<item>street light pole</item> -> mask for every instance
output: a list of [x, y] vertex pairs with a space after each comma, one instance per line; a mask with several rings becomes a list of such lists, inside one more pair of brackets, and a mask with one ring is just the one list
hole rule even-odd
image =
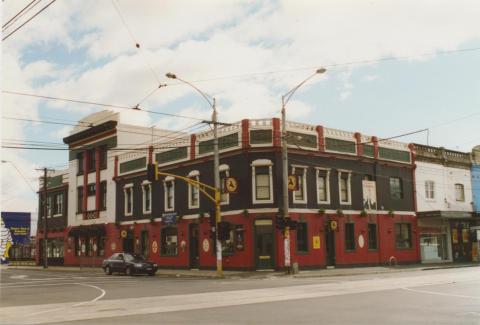
[[184, 80], [179, 78], [174, 73], [167, 73], [165, 77], [178, 80], [193, 88], [206, 100], [213, 111], [212, 115], [213, 131], [214, 138], [213, 141], [213, 147], [214, 155], [213, 159], [214, 169], [214, 186], [217, 190], [215, 192], [215, 230], [216, 252], [216, 268], [218, 277], [223, 277], [222, 249], [222, 245], [219, 236], [219, 224], [221, 221], [221, 214], [220, 203], [221, 199], [220, 188], [219, 154], [218, 141], [218, 126], [216, 104], [216, 99], [206, 94], [190, 82]]
[[[288, 148], [286, 124], [286, 105], [293, 95], [300, 87], [317, 74], [321, 74], [326, 72], [326, 68], [319, 68], [314, 73], [282, 96], [282, 107], [281, 111], [282, 125], [282, 183], [283, 213], [283, 218], [285, 222], [289, 217], [289, 206], [288, 183]], [[290, 228], [287, 223], [285, 223], [284, 236], [284, 258], [285, 272], [289, 275], [291, 272], [291, 258], [290, 235]]]

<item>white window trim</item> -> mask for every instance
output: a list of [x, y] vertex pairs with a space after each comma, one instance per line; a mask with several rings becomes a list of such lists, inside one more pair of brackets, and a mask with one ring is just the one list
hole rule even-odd
[[[125, 216], [132, 216], [133, 214], [133, 183], [129, 183], [129, 184], [124, 185], [124, 212]], [[128, 205], [127, 204], [127, 189], [130, 189], [131, 203], [131, 210], [129, 213], [127, 210]]]
[[307, 202], [307, 184], [306, 186], [307, 179], [306, 175], [308, 170], [308, 167], [306, 166], [296, 165], [292, 165], [292, 175], [295, 175], [295, 170], [298, 169], [303, 169], [303, 183], [302, 181], [303, 187], [303, 199], [301, 200], [297, 200], [294, 193], [298, 191], [292, 191], [292, 195], [293, 203], [295, 203], [306, 204]]
[[[143, 214], [151, 214], [152, 212], [152, 189], [151, 182], [145, 180], [145, 181], [142, 182], [142, 208]], [[148, 210], [146, 210], [146, 201], [145, 186], [148, 186], [149, 188], [149, 195], [150, 209]]]
[[[229, 173], [229, 169], [230, 169], [229, 165], [225, 164], [221, 164], [219, 167], [219, 171], [220, 173], [224, 172], [227, 178], [230, 176]], [[230, 194], [227, 192], [225, 193], [221, 193], [221, 196], [226, 198], [226, 200], [220, 202], [220, 205], [229, 205]]]
[[[317, 204], [330, 204], [330, 174], [331, 170], [328, 168], [322, 168], [316, 167], [316, 182], [317, 200]], [[321, 171], [325, 171], [326, 173], [326, 181], [325, 185], [326, 189], [326, 194], [327, 200], [323, 201], [319, 198], [318, 184], [319, 172]]]
[[[54, 214], [53, 217], [61, 217], [63, 215], [64, 205], [64, 201], [63, 197], [64, 197], [63, 193], [59, 193], [55, 195], [55, 202], [61, 194], [62, 199], [61, 202], [61, 209], [60, 213]], [[54, 204], [54, 208], [57, 204], [57, 203], [56, 201]]]
[[[458, 202], [464, 202], [466, 201], [465, 192], [465, 187], [463, 183], [455, 183], [454, 185], [455, 201]], [[463, 198], [462, 199], [458, 199], [457, 196], [457, 185], [460, 185], [462, 190], [462, 194]]]
[[[164, 211], [168, 212], [176, 210], [175, 209], [175, 182], [173, 177], [169, 176], [165, 178], [164, 183]], [[167, 187], [166, 185], [168, 182], [172, 182], [172, 208], [168, 208], [168, 204]]]
[[[273, 187], [272, 168], [273, 164], [271, 160], [265, 159], [257, 159], [251, 163], [252, 173], [252, 200], [253, 204], [268, 204], [273, 203]], [[270, 199], [268, 200], [257, 200], [256, 197], [256, 177], [255, 168], [257, 167], [269, 167], [269, 177], [270, 195]]]
[[[198, 203], [195, 205], [192, 204], [192, 192], [195, 187], [192, 184], [188, 183], [188, 208], [191, 209], [196, 209], [200, 207], [200, 191], [197, 187], [198, 195]], [[193, 170], [195, 171], [191, 171], [187, 176], [187, 177], [199, 182], [199, 174], [198, 170]]]
[[[347, 170], [338, 170], [338, 182], [339, 200], [339, 204], [342, 205], [351, 205], [352, 200], [351, 195], [351, 176], [352, 172]], [[340, 184], [341, 176], [342, 173], [348, 173], [347, 184], [347, 193], [348, 199], [346, 202], [342, 202], [341, 199], [341, 188]]]
[[[425, 180], [424, 186], [425, 192], [425, 200], [428, 201], [434, 201], [436, 200], [435, 195], [435, 181], [431, 180]], [[427, 183], [432, 183], [433, 185], [433, 198], [429, 198], [427, 192], [428, 194]]]

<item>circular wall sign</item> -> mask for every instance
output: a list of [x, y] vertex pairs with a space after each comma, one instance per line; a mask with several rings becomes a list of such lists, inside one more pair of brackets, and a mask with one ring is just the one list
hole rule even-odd
[[122, 230], [120, 234], [122, 238], [126, 238], [127, 236], [127, 231], [126, 230]]
[[208, 252], [209, 250], [209, 245], [210, 247], [209, 241], [208, 239], [204, 239], [202, 243], [203, 250], [204, 252]]
[[336, 230], [338, 226], [338, 225], [337, 221], [333, 220], [330, 222], [330, 226], [332, 230]]
[[363, 248], [365, 243], [364, 237], [361, 233], [358, 238], [358, 244], [360, 248]]
[[152, 243], [152, 251], [153, 253], [157, 253], [158, 249], [158, 246], [157, 241], [154, 240]]

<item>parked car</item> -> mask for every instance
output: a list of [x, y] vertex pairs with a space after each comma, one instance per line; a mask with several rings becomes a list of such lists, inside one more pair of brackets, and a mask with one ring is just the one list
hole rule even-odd
[[121, 272], [127, 275], [131, 276], [135, 274], [143, 273], [152, 276], [155, 274], [158, 269], [158, 265], [152, 262], [146, 260], [143, 256], [135, 254], [125, 253], [114, 253], [110, 258], [103, 260], [102, 267], [106, 275], [110, 275], [114, 272]]

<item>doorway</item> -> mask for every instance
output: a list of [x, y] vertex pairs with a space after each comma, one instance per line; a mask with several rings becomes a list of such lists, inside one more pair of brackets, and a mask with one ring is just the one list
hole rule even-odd
[[255, 229], [254, 233], [255, 239], [255, 252], [256, 268], [260, 270], [270, 269], [274, 269], [275, 265], [274, 256], [274, 236], [273, 225], [272, 220], [268, 219], [269, 220], [255, 220]]
[[127, 230], [127, 232], [126, 236], [123, 240], [123, 252], [128, 253], [134, 253], [134, 240], [133, 231], [131, 230]]
[[329, 221], [325, 226], [326, 246], [325, 244], [326, 250], [326, 258], [327, 266], [335, 266], [336, 261], [335, 260], [335, 230], [332, 230], [332, 228]]
[[189, 250], [189, 267], [195, 269], [199, 268], [199, 225], [194, 223], [195, 224], [189, 224], [189, 241], [190, 245]]

